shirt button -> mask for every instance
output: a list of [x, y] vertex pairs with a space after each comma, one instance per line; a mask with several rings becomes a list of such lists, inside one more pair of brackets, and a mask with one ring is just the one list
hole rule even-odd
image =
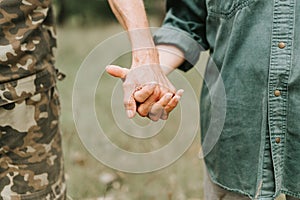
[[278, 97], [282, 94], [281, 93], [279, 90], [275, 90], [274, 93], [275, 96]]
[[279, 42], [278, 45], [279, 48], [282, 49], [286, 47], [286, 44], [283, 42]]
[[275, 141], [278, 145], [281, 141], [281, 140], [278, 136], [276, 139], [275, 137]]

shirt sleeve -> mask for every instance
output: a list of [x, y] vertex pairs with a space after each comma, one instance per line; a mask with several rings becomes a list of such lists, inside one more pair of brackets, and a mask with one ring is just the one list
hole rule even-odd
[[206, 39], [206, 31], [205, 24], [207, 13], [206, 9], [205, 0], [167, 0], [167, 13], [162, 26], [159, 30], [155, 32], [154, 36], [154, 40], [156, 44], [168, 44], [176, 46], [184, 52], [185, 58], [185, 62], [178, 68], [184, 71], [187, 71], [195, 65], [198, 60], [200, 55], [200, 51], [207, 50], [209, 45]]

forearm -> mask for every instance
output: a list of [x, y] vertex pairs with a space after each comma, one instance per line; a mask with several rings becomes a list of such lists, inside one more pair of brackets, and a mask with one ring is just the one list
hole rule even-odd
[[155, 64], [159, 63], [158, 57], [158, 53], [153, 41], [148, 22], [143, 2], [142, 0], [109, 0], [110, 5], [114, 13], [118, 20], [126, 31], [128, 32], [129, 38], [131, 42], [132, 48], [132, 67], [136, 67], [141, 66], [145, 64]]
[[184, 59], [184, 54], [180, 49], [173, 45], [162, 45], [162, 44], [156, 46], [158, 50], [160, 65], [163, 71], [166, 75], [170, 73], [177, 68], [184, 62], [185, 58]]

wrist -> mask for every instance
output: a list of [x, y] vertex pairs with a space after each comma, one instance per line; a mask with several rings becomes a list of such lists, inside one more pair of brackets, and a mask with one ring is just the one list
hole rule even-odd
[[161, 69], [165, 75], [167, 75], [174, 71], [176, 68], [175, 68], [168, 66], [164, 65], [160, 65]]
[[159, 66], [159, 58], [157, 49], [155, 47], [147, 48], [136, 49], [132, 51], [132, 68], [146, 65], [157, 66]]
[[131, 44], [133, 52], [134, 51], [144, 49], [156, 49], [155, 43], [154, 43], [151, 32], [150, 32], [149, 28], [138, 28], [140, 29], [136, 29], [130, 30], [128, 31]]

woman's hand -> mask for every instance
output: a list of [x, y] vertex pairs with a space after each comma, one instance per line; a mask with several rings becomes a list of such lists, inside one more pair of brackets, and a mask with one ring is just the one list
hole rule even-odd
[[169, 114], [177, 105], [181, 96], [182, 96], [183, 90], [178, 90], [176, 93], [176, 89], [168, 79], [161, 69], [160, 66], [151, 64], [153, 65], [134, 67], [130, 69], [124, 68], [118, 66], [112, 65], [106, 67], [106, 71], [111, 75], [115, 77], [121, 78], [123, 80], [124, 100], [124, 104], [126, 111], [128, 117], [131, 118], [135, 116], [137, 111], [141, 117], [149, 117], [151, 120], [156, 121], [160, 119], [166, 120]]

